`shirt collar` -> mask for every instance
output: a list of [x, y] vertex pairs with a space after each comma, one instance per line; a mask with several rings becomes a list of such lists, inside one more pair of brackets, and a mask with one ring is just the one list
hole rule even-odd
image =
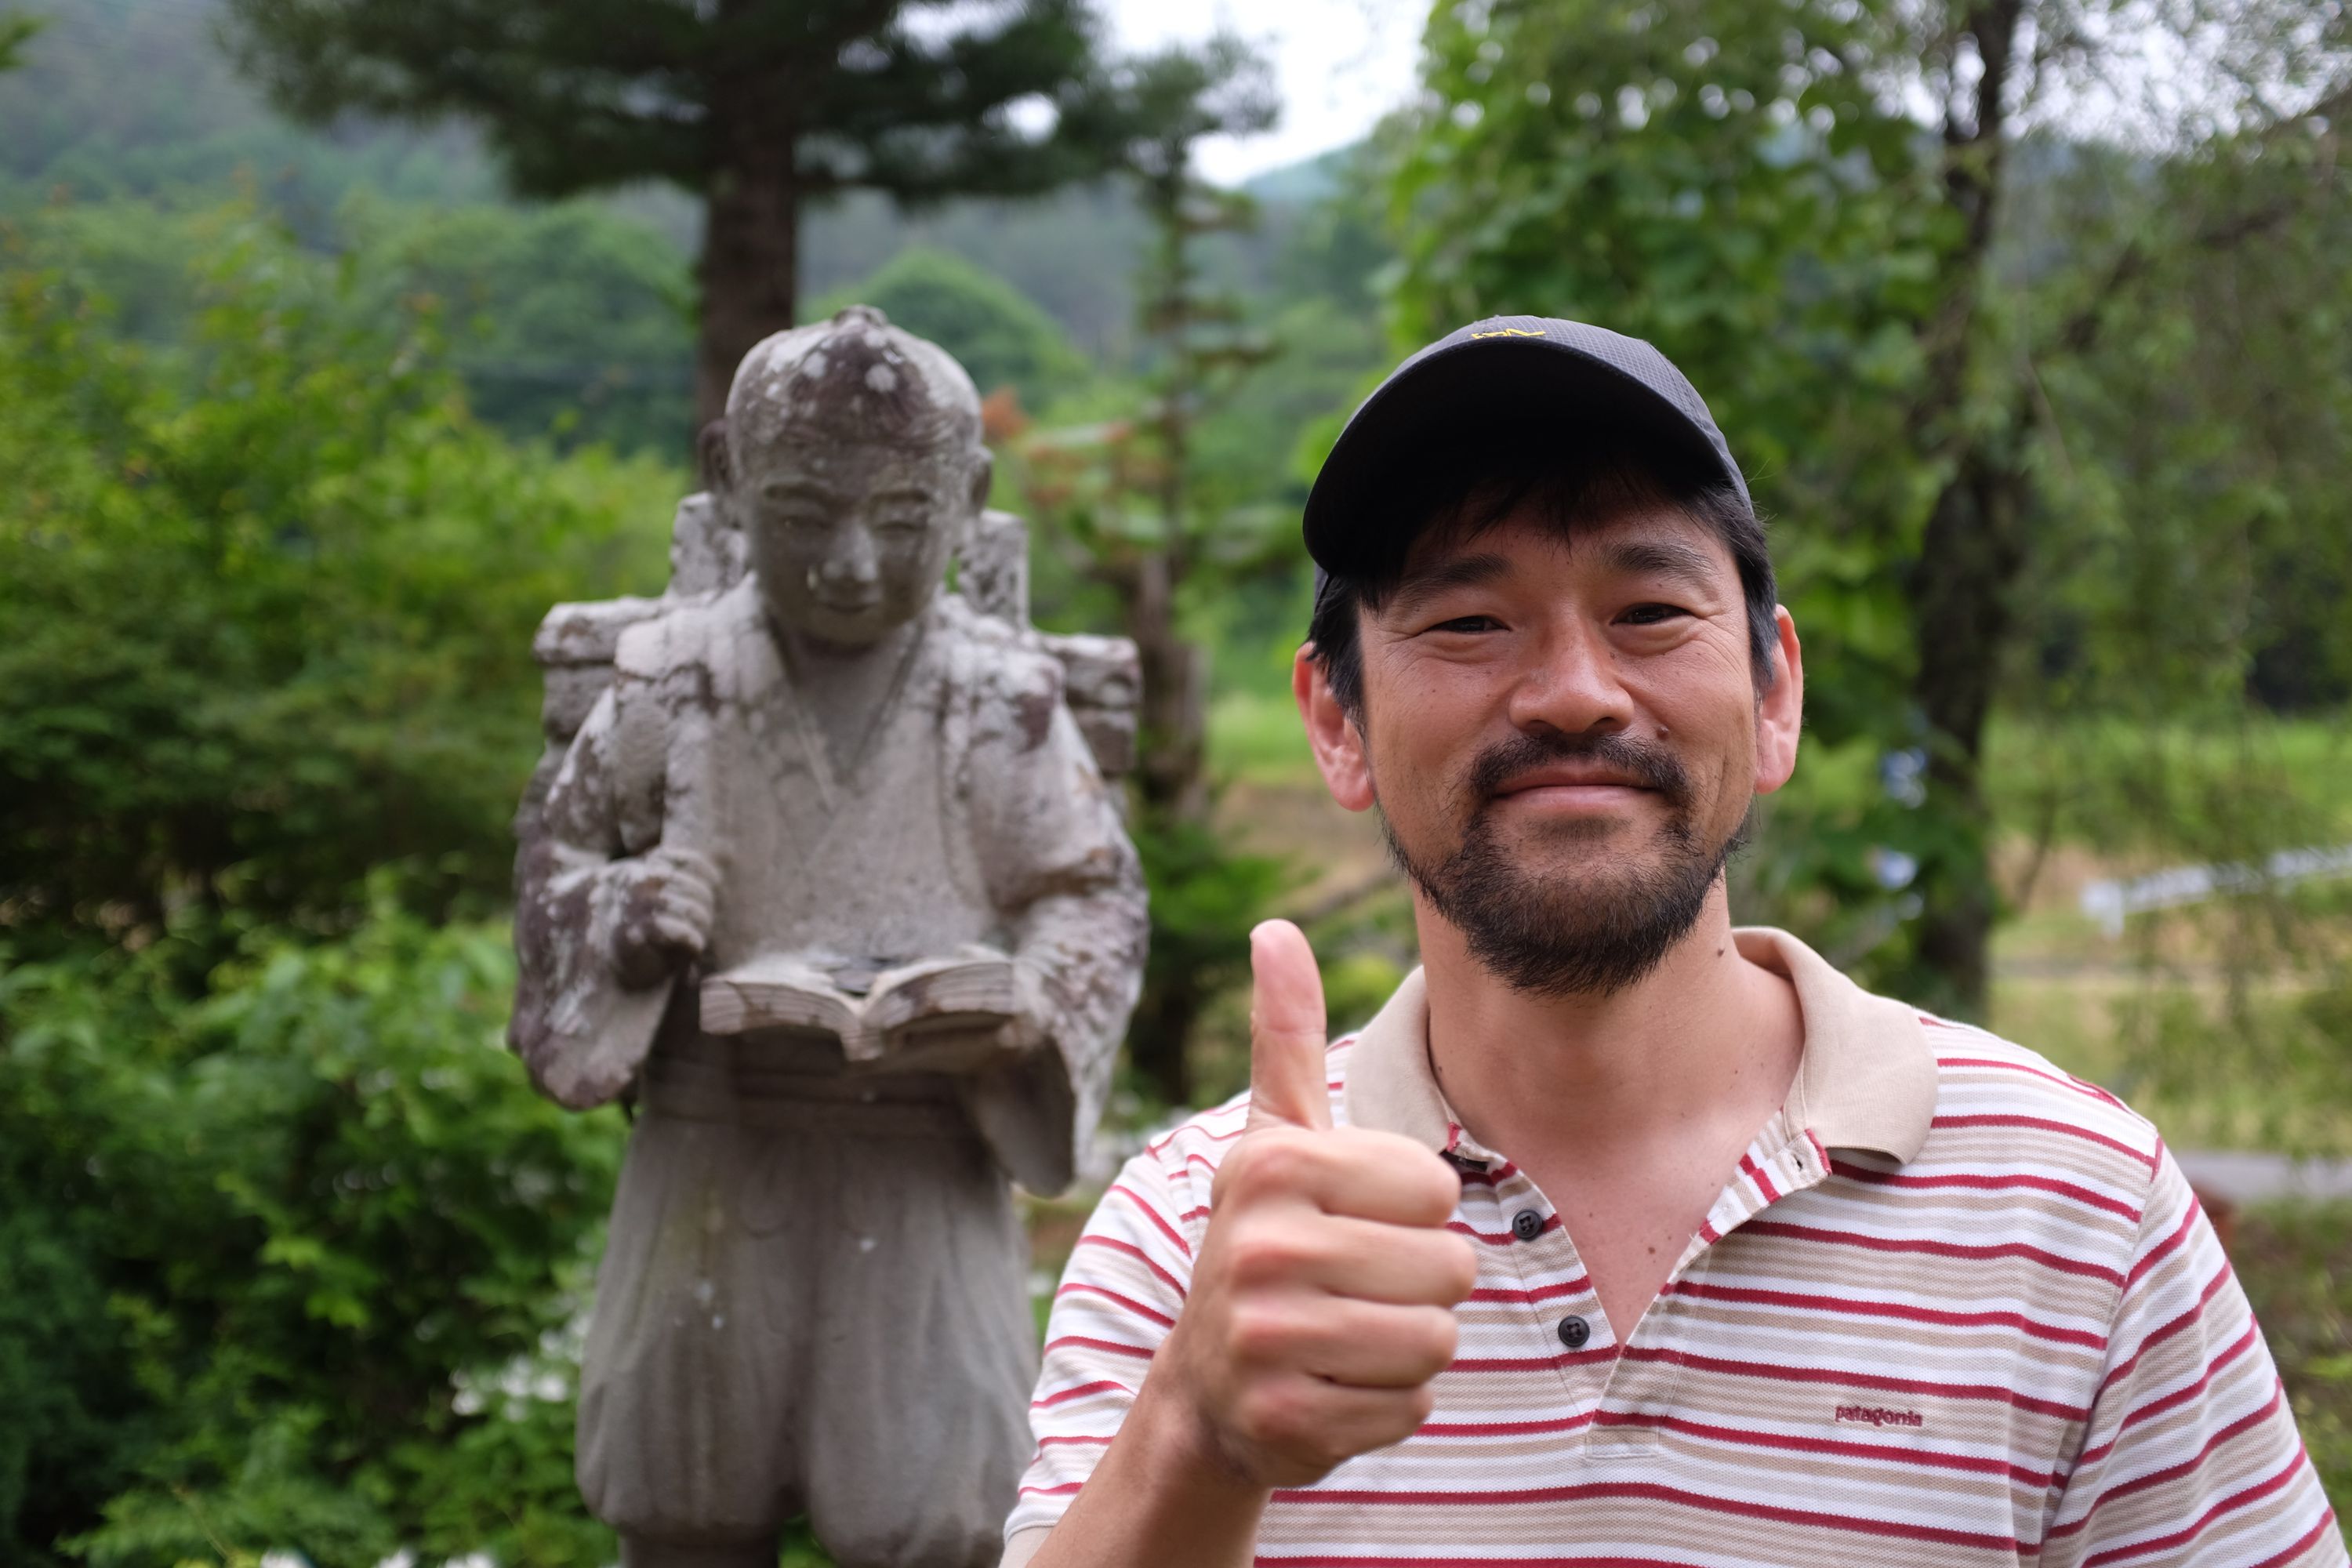
[[[1937, 1100], [1937, 1070], [1917, 1013], [1904, 1003], [1867, 993], [1795, 937], [1771, 927], [1736, 928], [1733, 935], [1742, 956], [1790, 979], [1798, 994], [1805, 1032], [1800, 1066], [1783, 1107], [1791, 1125], [1810, 1130], [1823, 1147], [1872, 1151], [1905, 1163], [1916, 1156], [1927, 1138]], [[1428, 1003], [1423, 975], [1416, 967], [1357, 1037], [1347, 1068], [1343, 1100], [1350, 1124], [1398, 1131], [1442, 1152], [1454, 1146], [1459, 1132], [1433, 1077], [1427, 1055]]]

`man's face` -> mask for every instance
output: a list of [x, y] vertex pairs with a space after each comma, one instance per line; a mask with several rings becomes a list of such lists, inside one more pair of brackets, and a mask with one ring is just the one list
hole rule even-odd
[[770, 615], [780, 626], [824, 643], [866, 647], [919, 616], [940, 585], [952, 546], [976, 512], [987, 472], [985, 455], [954, 450], [912, 449], [890, 445], [785, 439], [745, 450], [728, 491]]
[[1300, 686], [1325, 772], [1344, 805], [1379, 805], [1392, 850], [1431, 908], [1463, 932], [1473, 957], [1515, 987], [1540, 994], [1608, 994], [1643, 978], [1696, 923], [1757, 792], [1779, 787], [1792, 768], [1800, 689], [1794, 636], [1783, 611], [1777, 685], [1760, 700], [1751, 665], [1742, 587], [1729, 550], [1708, 528], [1664, 507], [1636, 507], [1562, 533], [1528, 506], [1472, 539], [1423, 536], [1396, 595], [1361, 617], [1363, 714], [1360, 728], [1317, 710], [1314, 679]]

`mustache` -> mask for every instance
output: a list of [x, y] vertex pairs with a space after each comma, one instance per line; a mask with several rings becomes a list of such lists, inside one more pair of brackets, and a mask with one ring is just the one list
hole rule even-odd
[[1678, 807], [1690, 804], [1690, 776], [1678, 759], [1664, 748], [1616, 731], [1571, 733], [1549, 731], [1519, 733], [1481, 753], [1469, 771], [1466, 782], [1472, 799], [1481, 805], [1492, 802], [1508, 784], [1522, 774], [1549, 764], [1571, 762], [1595, 764], [1623, 773]]

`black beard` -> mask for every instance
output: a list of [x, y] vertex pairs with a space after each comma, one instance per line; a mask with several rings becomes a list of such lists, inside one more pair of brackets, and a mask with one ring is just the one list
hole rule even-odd
[[[1473, 959], [1515, 990], [1542, 996], [1612, 995], [1646, 978], [1696, 924], [1717, 878], [1744, 837], [1745, 823], [1712, 847], [1702, 843], [1693, 824], [1688, 773], [1670, 752], [1618, 733], [1574, 734], [1522, 734], [1484, 753], [1471, 768], [1464, 792], [1472, 806], [1459, 846], [1440, 862], [1417, 863], [1382, 815], [1381, 826], [1391, 858], [1443, 917], [1463, 932]], [[1492, 807], [1500, 787], [1537, 767], [1565, 761], [1595, 763], [1623, 773], [1658, 794], [1670, 810], [1659, 835], [1664, 858], [1654, 867], [1623, 866], [1576, 888], [1527, 876], [1496, 842]], [[1601, 837], [1605, 826], [1576, 821], [1551, 829], [1557, 837]]]

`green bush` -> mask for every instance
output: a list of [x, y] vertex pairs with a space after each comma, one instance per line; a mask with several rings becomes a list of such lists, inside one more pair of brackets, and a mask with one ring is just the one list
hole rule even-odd
[[124, 342], [84, 279], [68, 267], [0, 270], [0, 928], [159, 932], [182, 904], [338, 926], [371, 868], [403, 862], [417, 908], [501, 894], [512, 850], [507, 823], [538, 746], [530, 631], [551, 602], [658, 584], [668, 510], [683, 480], [657, 462], [510, 444], [474, 421], [444, 365], [430, 315], [363, 319], [349, 306], [367, 275], [304, 255], [281, 233], [230, 212], [204, 230], [192, 276], [203, 310], [187, 347], [162, 353]]
[[124, 1568], [294, 1549], [321, 1568], [366, 1567], [404, 1544], [429, 1556], [487, 1549], [507, 1563], [606, 1562], [611, 1539], [583, 1516], [571, 1478], [571, 1323], [583, 1309], [620, 1148], [618, 1115], [572, 1116], [536, 1097], [500, 1042], [513, 981], [510, 948], [501, 925], [426, 926], [383, 899], [347, 938], [322, 944], [252, 932], [190, 1002], [182, 995], [177, 936], [142, 951], [13, 967], [0, 980], [0, 1396], [13, 1415], [0, 1449], [0, 1561], [41, 1563], [52, 1550]]

